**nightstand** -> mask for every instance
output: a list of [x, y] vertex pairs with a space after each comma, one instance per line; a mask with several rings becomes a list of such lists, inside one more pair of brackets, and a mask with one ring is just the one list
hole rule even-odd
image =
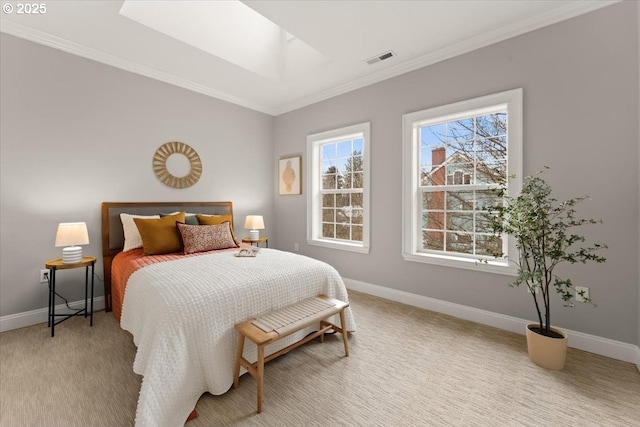
[[252, 240], [251, 238], [246, 237], [242, 239], [243, 244], [244, 243], [249, 243], [253, 246], [254, 244], [259, 247], [260, 242], [261, 243], [265, 243], [265, 244], [268, 249], [268, 238], [264, 237], [261, 237], [256, 240]]
[[[51, 337], [54, 337], [54, 326], [74, 316], [78, 316], [84, 314], [85, 319], [89, 314], [91, 327], [93, 323], [93, 307], [94, 285], [94, 269], [96, 257], [82, 257], [82, 262], [71, 264], [64, 264], [61, 258], [46, 261], [45, 267], [50, 270], [49, 275], [49, 307], [48, 324], [51, 328]], [[62, 270], [85, 267], [85, 307], [72, 313], [56, 314], [55, 311], [56, 281], [57, 270]], [[91, 298], [90, 307], [88, 307], [88, 296], [89, 268], [91, 268]], [[62, 318], [56, 321], [56, 317], [62, 317]]]

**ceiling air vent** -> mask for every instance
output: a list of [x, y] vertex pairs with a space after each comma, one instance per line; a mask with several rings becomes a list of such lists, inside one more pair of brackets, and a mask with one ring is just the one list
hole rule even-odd
[[396, 56], [396, 54], [392, 51], [387, 51], [387, 52], [380, 54], [364, 61], [370, 65], [372, 65], [376, 63]]

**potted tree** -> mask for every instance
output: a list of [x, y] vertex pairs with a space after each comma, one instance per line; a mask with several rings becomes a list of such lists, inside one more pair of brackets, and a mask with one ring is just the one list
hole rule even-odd
[[[554, 271], [560, 263], [584, 263], [591, 262], [602, 263], [607, 260], [596, 252], [608, 246], [596, 243], [588, 245], [584, 236], [575, 233], [575, 228], [583, 225], [599, 223], [603, 221], [576, 217], [576, 205], [588, 198], [587, 196], [572, 198], [559, 203], [551, 194], [551, 188], [539, 173], [525, 178], [521, 192], [516, 196], [507, 196], [504, 186], [497, 191], [504, 201], [502, 205], [486, 208], [494, 213], [491, 224], [496, 235], [510, 235], [515, 239], [518, 252], [518, 260], [509, 260], [517, 265], [517, 277], [509, 286], [516, 287], [525, 284], [533, 299], [538, 316], [538, 323], [528, 325], [526, 331], [529, 356], [533, 362], [548, 369], [559, 370], [563, 368], [566, 355], [567, 337], [565, 332], [551, 326], [551, 298], [552, 292], [558, 293], [567, 306], [571, 304], [573, 283], [570, 279], [559, 277]], [[595, 305], [583, 291], [578, 292], [584, 301]], [[495, 257], [504, 257], [503, 253], [495, 253]]]

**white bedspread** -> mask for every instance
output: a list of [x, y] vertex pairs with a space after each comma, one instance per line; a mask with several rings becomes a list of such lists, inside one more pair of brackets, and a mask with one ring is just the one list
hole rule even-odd
[[[319, 294], [348, 301], [347, 291], [341, 278], [335, 269], [327, 264], [304, 256], [265, 248], [255, 257], [235, 257], [235, 252], [224, 252], [154, 264], [140, 269], [131, 275], [126, 288], [121, 319], [121, 327], [131, 332], [138, 348], [133, 369], [143, 377], [136, 415], [136, 426], [183, 426], [187, 417], [203, 393], [223, 394], [232, 386], [237, 338], [234, 324]], [[267, 348], [267, 353], [272, 353], [300, 338], [313, 329], [307, 329], [284, 339]], [[255, 345], [245, 345], [245, 356], [249, 360], [256, 360]], [[356, 331], [351, 310], [346, 309], [347, 330]], [[247, 402], [248, 408], [255, 402]]]

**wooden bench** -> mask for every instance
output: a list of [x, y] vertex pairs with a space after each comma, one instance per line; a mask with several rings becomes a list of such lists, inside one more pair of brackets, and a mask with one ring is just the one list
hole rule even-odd
[[[239, 381], [240, 367], [244, 367], [257, 381], [257, 413], [262, 413], [262, 404], [264, 369], [264, 364], [314, 339], [319, 336], [320, 342], [324, 342], [324, 335], [329, 329], [342, 333], [345, 355], [349, 357], [348, 340], [345, 325], [344, 309], [350, 305], [345, 302], [320, 295], [283, 308], [256, 319], [252, 319], [235, 325], [235, 329], [239, 332], [238, 345], [234, 377], [234, 388], [237, 388]], [[284, 337], [301, 330], [317, 322], [321, 325], [319, 330], [288, 346], [266, 357], [264, 355], [264, 347]], [[257, 345], [257, 361], [253, 363], [248, 362], [243, 356], [245, 337]], [[325, 320], [338, 313], [340, 317], [340, 327]]]

